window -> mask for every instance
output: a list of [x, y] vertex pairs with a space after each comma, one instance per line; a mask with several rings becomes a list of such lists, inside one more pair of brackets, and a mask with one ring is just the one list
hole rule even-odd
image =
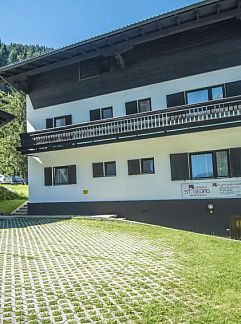
[[149, 111], [151, 111], [151, 98], [149, 98], [145, 99], [128, 102], [125, 103], [126, 109], [126, 115], [127, 115], [144, 112]]
[[72, 115], [66, 115], [64, 116], [60, 116], [52, 118], [50, 118], [46, 119], [46, 128], [60, 127], [62, 126], [71, 125], [72, 123]]
[[102, 108], [101, 111], [102, 119], [112, 118], [113, 116], [113, 112], [112, 107], [108, 107], [106, 108]]
[[54, 118], [54, 127], [58, 127], [65, 126], [66, 124], [66, 117], [56, 117], [58, 118]]
[[106, 162], [104, 163], [105, 171], [105, 176], [108, 177], [112, 176], [116, 176], [116, 162], [112, 161], [113, 162]]
[[111, 162], [106, 162], [94, 163], [92, 164], [93, 176], [94, 178], [101, 177], [109, 177], [116, 176], [116, 162], [114, 161], [109, 161]]
[[221, 86], [208, 87], [203, 89], [199, 89], [186, 92], [186, 98], [187, 104], [193, 104], [210, 101], [211, 100], [218, 100], [223, 98], [224, 96], [224, 88], [221, 84]]
[[145, 159], [140, 159], [128, 160], [128, 175], [132, 175], [149, 174], [153, 174], [155, 173], [154, 166], [154, 158], [143, 158]]
[[191, 169], [192, 179], [205, 178], [210, 178], [214, 177], [213, 160], [213, 154], [211, 153], [203, 153], [201, 154], [192, 154], [191, 157]]
[[70, 166], [48, 167], [44, 169], [45, 186], [58, 185], [64, 185], [75, 184], [77, 183], [76, 172], [76, 165], [72, 165]]
[[142, 174], [150, 174], [154, 173], [154, 159], [152, 158], [148, 159], [141, 159], [141, 166]]
[[54, 170], [54, 185], [63, 185], [68, 184], [68, 167], [55, 167]]
[[106, 108], [91, 110], [90, 111], [90, 121], [99, 120], [103, 119], [112, 118], [113, 116], [113, 108], [111, 107], [106, 107]]
[[206, 89], [202, 90], [189, 92], [187, 94], [187, 103], [189, 104], [193, 104], [203, 102], [207, 102], [209, 100], [208, 93], [208, 89]]
[[172, 181], [182, 180], [197, 179], [215, 178], [236, 177], [241, 177], [241, 147], [208, 152], [192, 153], [184, 153], [172, 154], [170, 155], [171, 177]]
[[194, 179], [211, 178], [226, 177], [230, 177], [229, 158], [227, 149], [222, 151], [210, 152], [209, 152], [190, 154], [191, 174], [191, 178]]
[[217, 153], [216, 151], [216, 156], [217, 172], [217, 176], [220, 177], [228, 177], [229, 175], [229, 169], [228, 152], [226, 151], [218, 151]]

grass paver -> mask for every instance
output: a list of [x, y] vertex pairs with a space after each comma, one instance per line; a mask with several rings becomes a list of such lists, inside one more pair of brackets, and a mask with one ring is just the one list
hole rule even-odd
[[[193, 244], [202, 253], [198, 244], [215, 247], [225, 245], [230, 249], [232, 244], [236, 250], [237, 243], [195, 234], [142, 225], [81, 219], [66, 220], [46, 218], [15, 218], [8, 220], [0, 220], [0, 322], [15, 322], [57, 323], [61, 322], [72, 323], [128, 323], [132, 322], [149, 323], [210, 322], [224, 318], [223, 324], [228, 319], [238, 323], [238, 312], [235, 308], [236, 295], [232, 291], [231, 298], [232, 315], [224, 308], [225, 297], [220, 304], [216, 299], [216, 291], [207, 292], [206, 281], [201, 281], [208, 275], [204, 270], [202, 279], [197, 273], [198, 268], [202, 271], [203, 264], [199, 264], [197, 256], [193, 255]], [[217, 271], [215, 266], [210, 268], [209, 274]], [[210, 289], [218, 289], [210, 280]], [[227, 281], [227, 289], [233, 289]], [[227, 280], [224, 274], [223, 279]]]

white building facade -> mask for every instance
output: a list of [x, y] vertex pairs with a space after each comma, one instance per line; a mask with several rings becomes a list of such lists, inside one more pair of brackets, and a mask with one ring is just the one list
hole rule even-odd
[[121, 30], [53, 52], [15, 66], [0, 70], [0, 74], [27, 94], [27, 133], [22, 135], [21, 152], [29, 156], [29, 210], [31, 214], [65, 214], [76, 215], [113, 214], [130, 219], [177, 228], [226, 236], [235, 231], [234, 217], [241, 212], [241, 85], [240, 33], [237, 19], [240, 9], [237, 1], [207, 1], [127, 27]]

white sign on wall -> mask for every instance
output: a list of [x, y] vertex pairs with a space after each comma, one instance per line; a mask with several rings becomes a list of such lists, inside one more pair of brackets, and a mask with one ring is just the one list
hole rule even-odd
[[241, 198], [241, 181], [220, 181], [222, 182], [216, 181], [218, 182], [212, 181], [214, 182], [209, 182], [203, 183], [205, 182], [195, 183], [186, 183], [182, 184], [182, 197], [186, 199], [190, 199], [221, 198]]

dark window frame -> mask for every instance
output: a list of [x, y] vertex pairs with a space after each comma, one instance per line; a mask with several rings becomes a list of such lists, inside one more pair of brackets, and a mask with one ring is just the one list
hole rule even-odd
[[[152, 158], [144, 158], [140, 159], [141, 163], [141, 174], [155, 174], [155, 164], [154, 157]], [[153, 172], [143, 172], [143, 162], [145, 161], [152, 161], [153, 163]]]
[[144, 111], [146, 112], [151, 111], [152, 111], [152, 106], [151, 97], [147, 97], [149, 98], [146, 98], [135, 100], [130, 101], [126, 102], [125, 103], [125, 108], [126, 110], [126, 106], [128, 103], [132, 103], [136, 102], [136, 107], [137, 111], [135, 113], [127, 114], [127, 109], [126, 111], [126, 115], [133, 115], [137, 113], [144, 113], [144, 112], [140, 112], [140, 102], [145, 101], [147, 101], [148, 100], [150, 104], [150, 110]]
[[[108, 119], [113, 118], [113, 106], [109, 106], [107, 107], [99, 108], [95, 109], [91, 109], [89, 112], [90, 116], [90, 121], [95, 121]], [[112, 116], [112, 117], [107, 118], [103, 118], [103, 111], [105, 110], [109, 110], [110, 108]], [[98, 110], [100, 118], [98, 119], [91, 119], [91, 112], [94, 112], [95, 111], [97, 112]]]
[[[228, 149], [219, 149], [221, 150], [209, 151], [205, 151], [189, 153], [189, 158], [190, 176], [190, 180], [196, 180], [215, 179], [220, 179], [231, 178], [231, 174], [230, 155], [230, 150]], [[213, 177], [205, 177], [193, 178], [192, 161], [192, 156], [198, 155], [202, 155], [203, 154], [212, 154], [212, 161], [213, 173]], [[228, 176], [219, 176], [218, 173], [217, 163], [216, 154], [218, 152], [224, 152], [224, 150], [227, 154], [228, 170]]]
[[[113, 118], [113, 106], [109, 106], [109, 107], [100, 108], [100, 113], [101, 111], [100, 117], [101, 115], [101, 120], [106, 119]], [[105, 111], [106, 110], [111, 110], [111, 113], [112, 117], [104, 118], [103, 117], [103, 111]]]
[[[96, 162], [92, 163], [92, 172], [93, 178], [106, 178], [113, 177], [117, 176], [116, 167], [116, 161], [108, 161], [104, 162]], [[115, 165], [115, 174], [111, 175], [107, 175], [107, 165], [111, 163], [114, 163]], [[102, 165], [102, 175], [96, 176], [95, 177], [94, 170], [94, 165]]]
[[[77, 184], [77, 178], [76, 169], [76, 165], [61, 165], [63, 166], [45, 167], [44, 170], [44, 178], [45, 186], [51, 186], [68, 185]], [[68, 182], [66, 183], [56, 183], [55, 178], [56, 170], [58, 169], [67, 169], [68, 178]]]
[[[115, 177], [117, 175], [116, 168], [116, 161], [110, 161], [102, 163], [104, 164], [104, 177]], [[107, 175], [107, 165], [110, 164], [114, 164], [115, 166], [115, 174], [109, 175]]]
[[[62, 115], [64, 116], [58, 116], [53, 118], [53, 126], [56, 127], [62, 127], [67, 126], [67, 115]], [[56, 126], [56, 121], [61, 119], [65, 119], [65, 125], [61, 126]]]
[[[56, 166], [58, 167], [53, 167], [53, 171], [52, 169], [53, 175], [53, 185], [55, 186], [64, 185], [68, 185], [69, 183], [69, 173], [68, 166]], [[59, 169], [67, 169], [67, 173], [68, 179], [67, 183], [57, 183], [55, 182], [55, 178], [56, 170], [58, 170]]]
[[151, 97], [149, 97], [147, 98], [137, 100], [137, 105], [138, 113], [142, 113], [140, 111], [140, 102], [145, 101], [149, 101], [150, 106], [150, 110], [148, 110], [145, 112], [152, 111]]
[[212, 89], [215, 88], [221, 87], [223, 91], [223, 98], [226, 98], [225, 84], [217, 84], [217, 85], [205, 87], [195, 89], [186, 91], [184, 91], [185, 97], [185, 101], [187, 105], [189, 105], [188, 100], [188, 94], [190, 93], [206, 90], [208, 91], [208, 101], [210, 101], [215, 100], [212, 97]]
[[[154, 157], [150, 157], [152, 158], [143, 158], [127, 160], [128, 170], [128, 174], [129, 176], [138, 175], [146, 175], [155, 174], [155, 161]], [[153, 161], [153, 172], [143, 172], [143, 161], [147, 161], [149, 160]], [[130, 175], [130, 163], [133, 161], [139, 161], [139, 173], [131, 173]]]

